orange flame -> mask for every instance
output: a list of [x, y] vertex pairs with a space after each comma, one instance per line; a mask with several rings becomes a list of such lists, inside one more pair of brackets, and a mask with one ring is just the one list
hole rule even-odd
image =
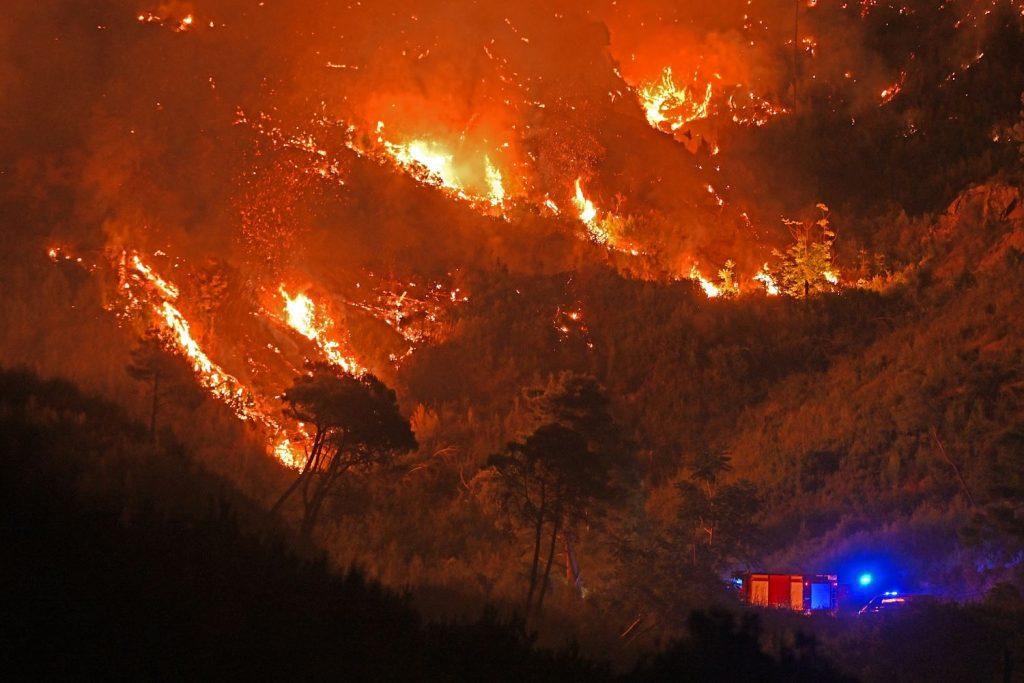
[[341, 343], [328, 337], [329, 330], [335, 326], [333, 320], [323, 314], [319, 314], [313, 301], [304, 292], [291, 297], [282, 283], [279, 287], [279, 292], [284, 300], [285, 322], [294, 330], [314, 343], [328, 361], [350, 374], [361, 374], [366, 371], [351, 355], [343, 354]]

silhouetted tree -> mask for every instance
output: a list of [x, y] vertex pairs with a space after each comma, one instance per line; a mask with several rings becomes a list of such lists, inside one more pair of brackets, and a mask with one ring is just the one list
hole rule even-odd
[[130, 361], [125, 367], [127, 374], [135, 380], [150, 384], [149, 436], [151, 441], [156, 441], [158, 421], [158, 413], [168, 397], [173, 395], [182, 398], [188, 398], [190, 403], [197, 403], [198, 400], [188, 367], [181, 358], [167, 351], [155, 331], [150, 331], [137, 342], [130, 352]]
[[[547, 589], [556, 543], [567, 519], [583, 517], [592, 506], [610, 497], [607, 463], [589, 449], [583, 436], [575, 430], [556, 423], [550, 423], [542, 426], [520, 443], [510, 443], [504, 451], [491, 457], [489, 463], [497, 475], [505, 508], [532, 531], [533, 545], [529, 585], [525, 605], [526, 615], [540, 611]], [[551, 528], [544, 566], [541, 570], [542, 543], [546, 526]]]
[[300, 528], [303, 534], [309, 534], [315, 526], [325, 500], [335, 489], [342, 475], [351, 470], [386, 463], [395, 455], [413, 450], [418, 446], [408, 421], [400, 414], [394, 392], [369, 372], [359, 377], [344, 373], [329, 364], [313, 364], [308, 373], [299, 377], [282, 397], [289, 416], [314, 428], [305, 463], [298, 477], [272, 507], [275, 512], [297, 489], [302, 494], [303, 514]]
[[605, 471], [607, 497], [600, 506], [593, 508], [584, 516], [567, 518], [563, 531], [567, 561], [567, 573], [571, 582], [577, 590], [584, 590], [579, 560], [575, 551], [575, 541], [579, 535], [579, 526], [593, 516], [593, 512], [607, 512], [628, 493], [637, 490], [636, 471], [632, 458], [633, 444], [624, 437], [621, 429], [611, 414], [607, 394], [599, 382], [592, 376], [563, 371], [552, 377], [544, 384], [527, 390], [526, 395], [536, 426], [551, 423], [568, 427], [581, 435]]

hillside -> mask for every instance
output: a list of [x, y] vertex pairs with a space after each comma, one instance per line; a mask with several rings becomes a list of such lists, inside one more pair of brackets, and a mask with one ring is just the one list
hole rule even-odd
[[739, 473], [760, 482], [771, 502], [769, 513], [786, 548], [777, 560], [822, 566], [843, 566], [856, 554], [879, 552], [903, 573], [899, 580], [966, 598], [976, 596], [997, 580], [1019, 580], [1020, 535], [963, 547], [961, 536], [970, 522], [984, 523], [987, 509], [1009, 504], [1021, 509], [1007, 489], [1020, 486], [1019, 452], [1022, 421], [1022, 350], [1019, 323], [1024, 314], [1019, 294], [1024, 283], [1024, 209], [1019, 188], [997, 184], [975, 187], [956, 200], [922, 239], [924, 255], [906, 274], [909, 305], [901, 314], [888, 316], [866, 349], [837, 358], [824, 371], [797, 373], [774, 388], [765, 402], [742, 415], [731, 446]]

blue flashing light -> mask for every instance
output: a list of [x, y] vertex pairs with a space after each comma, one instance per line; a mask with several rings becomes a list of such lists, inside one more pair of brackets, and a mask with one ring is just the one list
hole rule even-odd
[[898, 596], [899, 592], [895, 590], [890, 590], [892, 591], [887, 591], [883, 594], [886, 596]]
[[742, 587], [743, 583], [743, 579], [739, 577], [734, 577], [733, 582], [736, 586], [741, 587]]
[[859, 584], [862, 586], [867, 586], [871, 584], [873, 579], [872, 575], [869, 573], [865, 573], [860, 575], [859, 580]]

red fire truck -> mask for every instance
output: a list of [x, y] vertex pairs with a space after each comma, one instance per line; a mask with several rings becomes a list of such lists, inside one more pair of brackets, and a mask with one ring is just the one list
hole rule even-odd
[[749, 572], [734, 575], [734, 583], [738, 586], [740, 599], [744, 602], [756, 606], [787, 609], [803, 613], [824, 612], [834, 612], [838, 609], [839, 597], [839, 587], [836, 574], [816, 574]]

